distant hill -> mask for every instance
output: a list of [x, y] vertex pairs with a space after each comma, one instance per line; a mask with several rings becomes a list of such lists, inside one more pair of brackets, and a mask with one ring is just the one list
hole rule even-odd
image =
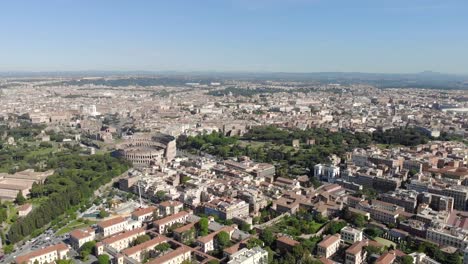
[[[60, 77], [69, 78], [92, 77], [106, 77], [113, 76], [121, 79], [130, 78], [134, 80], [140, 78], [156, 78], [161, 79], [165, 78], [173, 80], [166, 83], [178, 83], [202, 80], [206, 81], [211, 80], [239, 80], [264, 81], [268, 80], [281, 81], [295, 81], [319, 83], [328, 83], [355, 84], [360, 83], [373, 85], [380, 88], [417, 88], [440, 89], [468, 89], [468, 75], [458, 75], [441, 73], [430, 71], [424, 71], [419, 73], [407, 74], [379, 73], [343, 72], [326, 72], [304, 73], [274, 72], [188, 72], [166, 71], [155, 72], [149, 71], [74, 71], [72, 72], [0, 72], [0, 77], [15, 78], [35, 78], [44, 77], [55, 78]], [[91, 79], [86, 82], [92, 83]]]

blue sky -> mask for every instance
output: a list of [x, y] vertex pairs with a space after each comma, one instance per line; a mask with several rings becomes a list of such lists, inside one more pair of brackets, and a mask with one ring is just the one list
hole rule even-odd
[[7, 0], [0, 2], [0, 71], [113, 70], [141, 70], [216, 71], [270, 71], [303, 72], [345, 71], [405, 73], [429, 70], [450, 73], [468, 73], [468, 0], [279, 0], [129, 0], [125, 1], [115, 0]]

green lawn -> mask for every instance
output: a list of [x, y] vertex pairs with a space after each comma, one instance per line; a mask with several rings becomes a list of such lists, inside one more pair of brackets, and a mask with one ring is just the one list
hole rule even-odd
[[395, 246], [393, 247], [396, 248], [396, 243], [395, 243], [391, 241], [380, 237], [376, 237], [374, 240], [388, 247], [390, 247], [391, 245]]
[[96, 223], [95, 221], [90, 221], [87, 223], [81, 222], [77, 220], [73, 220], [64, 227], [57, 231], [56, 235], [62, 235], [68, 233], [73, 230], [78, 229], [85, 228], [90, 226]]

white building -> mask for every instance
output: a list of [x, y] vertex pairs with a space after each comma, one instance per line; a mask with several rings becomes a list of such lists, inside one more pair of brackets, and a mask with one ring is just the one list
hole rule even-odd
[[70, 243], [75, 250], [78, 250], [87, 242], [93, 241], [95, 238], [95, 233], [94, 229], [90, 228], [88, 228], [84, 230], [77, 229], [69, 233], [70, 237], [69, 239]]
[[122, 217], [118, 217], [100, 222], [97, 227], [99, 233], [101, 233], [104, 237], [108, 236], [127, 230], [128, 221]]
[[341, 235], [341, 239], [345, 242], [352, 244], [359, 241], [362, 241], [363, 237], [363, 231], [358, 229], [353, 228], [348, 226], [347, 226], [343, 228], [340, 233]]
[[156, 209], [155, 207], [151, 206], [150, 206], [146, 208], [139, 208], [134, 211], [131, 215], [131, 219], [132, 219], [139, 222], [149, 221], [153, 219], [153, 214]]
[[67, 246], [62, 243], [61, 243], [41, 249], [28, 253], [28, 254], [16, 257], [15, 262], [18, 264], [32, 264], [37, 263], [41, 264], [48, 263], [52, 263], [60, 259], [69, 259], [68, 254], [69, 250]]
[[228, 261], [228, 264], [267, 264], [268, 262], [268, 252], [260, 247], [259, 248], [258, 246], [251, 249], [244, 248], [240, 250], [232, 255], [230, 261]]
[[[412, 263], [417, 264], [441, 264], [441, 263], [436, 261], [425, 254], [421, 252], [416, 252], [409, 254], [412, 258], [413, 257], [414, 262]], [[464, 259], [464, 264], [468, 263], [466, 262], [465, 261], [465, 257]]]
[[181, 211], [181, 212], [171, 215], [168, 216], [164, 218], [154, 221], [153, 224], [159, 234], [164, 234], [170, 226], [171, 226], [176, 223], [185, 223], [190, 215], [191, 214], [185, 211]]
[[329, 165], [318, 164], [314, 166], [314, 176], [318, 178], [320, 180], [330, 182], [334, 182], [337, 177], [339, 176], [340, 172], [340, 168], [336, 166], [330, 165]]
[[96, 244], [97, 253], [98, 255], [103, 254], [104, 250], [104, 247], [110, 247], [114, 249], [119, 251], [129, 247], [131, 244], [136, 238], [145, 234], [145, 229], [143, 228], [139, 228], [130, 231], [126, 231], [122, 233], [109, 237]]
[[205, 236], [201, 237], [199, 237], [196, 241], [197, 244], [200, 248], [202, 252], [206, 253], [212, 251], [216, 249], [215, 241], [215, 237], [221, 232], [226, 232], [229, 236], [230, 240], [234, 231], [234, 228], [230, 226], [225, 226], [220, 229]]
[[326, 258], [328, 258], [334, 254], [336, 253], [339, 248], [340, 242], [340, 234], [336, 234], [334, 235], [330, 235], [324, 238], [317, 246], [317, 254]]
[[436, 243], [437, 244], [445, 246], [449, 246], [457, 248], [461, 251], [465, 250], [468, 246], [468, 231], [460, 228], [454, 228], [448, 229], [444, 227], [440, 226], [438, 227], [431, 227], [427, 229], [427, 239]]

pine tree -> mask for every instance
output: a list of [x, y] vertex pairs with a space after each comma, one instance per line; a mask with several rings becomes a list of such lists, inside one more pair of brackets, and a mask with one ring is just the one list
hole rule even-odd
[[19, 191], [16, 197], [15, 202], [19, 205], [23, 205], [26, 201], [26, 200], [21, 191]]

